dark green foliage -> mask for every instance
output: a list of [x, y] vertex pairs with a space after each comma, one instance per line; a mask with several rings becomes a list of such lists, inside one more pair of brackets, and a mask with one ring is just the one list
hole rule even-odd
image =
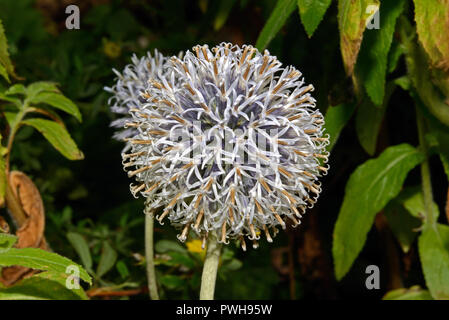
[[[122, 298], [145, 299], [146, 278], [145, 274], [143, 201], [134, 199], [129, 192], [129, 180], [123, 171], [120, 154], [124, 144], [111, 139], [113, 131], [109, 126], [114, 116], [107, 107], [108, 94], [102, 89], [115, 81], [112, 69], [122, 70], [134, 52], [138, 57], [156, 48], [166, 55], [175, 55], [197, 44], [213, 45], [224, 41], [266, 48], [283, 63], [296, 66], [304, 75], [306, 83], [313, 83], [318, 107], [325, 117], [331, 152], [329, 174], [323, 180], [323, 192], [315, 208], [308, 211], [301, 227], [278, 234], [272, 245], [262, 241], [259, 249], [243, 252], [233, 243], [226, 247], [221, 258], [216, 293], [217, 299], [252, 299], [311, 298], [347, 298], [374, 297], [364, 287], [366, 265], [377, 264], [383, 274], [394, 274], [400, 281], [395, 290], [387, 292], [388, 283], [383, 283], [375, 298], [394, 299], [447, 299], [449, 295], [449, 236], [445, 208], [448, 191], [449, 163], [449, 51], [447, 25], [449, 8], [442, 2], [419, 0], [384, 1], [320, 0], [225, 0], [165, 1], [109, 0], [98, 6], [87, 0], [81, 8], [81, 30], [66, 30], [64, 8], [58, 5], [46, 9], [39, 0], [0, 0], [0, 91], [1, 125], [0, 200], [5, 196], [5, 160], [7, 140], [11, 130], [17, 129], [10, 158], [11, 168], [26, 172], [39, 188], [46, 210], [46, 239], [54, 251], [79, 263], [92, 276], [93, 286], [82, 285], [93, 296], [100, 291], [136, 290], [137, 294]], [[200, 238], [184, 245], [175, 239], [177, 231], [168, 225], [155, 224], [156, 268], [161, 298], [197, 300], [204, 254], [199, 248]], [[56, 270], [48, 270], [9, 289], [0, 288], [0, 298], [85, 299], [85, 291], [67, 292]], [[366, 29], [367, 7], [380, 7], [380, 29]], [[14, 253], [15, 238], [0, 233], [0, 261], [4, 252]], [[390, 259], [401, 262], [396, 270], [391, 269]], [[53, 293], [42, 291], [42, 287], [50, 287]], [[4, 207], [0, 216], [7, 216]]]

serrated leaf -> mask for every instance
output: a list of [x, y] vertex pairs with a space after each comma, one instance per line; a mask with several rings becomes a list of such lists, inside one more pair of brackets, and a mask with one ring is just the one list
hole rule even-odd
[[15, 235], [3, 233], [0, 233], [0, 253], [4, 252], [10, 249], [16, 242], [17, 241], [17, 237]]
[[8, 75], [8, 74], [14, 76], [12, 77], [17, 77], [14, 70], [14, 67], [10, 59], [7, 47], [7, 40], [5, 35], [5, 31], [1, 19], [0, 22], [0, 65], [4, 71], [0, 70], [2, 75], [3, 75], [8, 82], [10, 82]]
[[102, 249], [102, 253], [100, 259], [100, 261], [97, 268], [97, 277], [101, 277], [107, 273], [114, 265], [117, 259], [117, 253], [110, 245], [107, 241], [104, 241], [103, 244]]
[[341, 131], [345, 126], [351, 117], [355, 109], [355, 104], [351, 103], [347, 103], [345, 104], [341, 104], [333, 107], [329, 107], [326, 113], [325, 118], [325, 125], [326, 133], [329, 134], [329, 144], [327, 148], [330, 152], [337, 141]]
[[186, 254], [187, 250], [177, 242], [168, 240], [161, 240], [157, 242], [155, 246], [155, 250], [160, 253], [165, 253], [170, 251], [182, 253]]
[[67, 289], [64, 285], [56, 281], [36, 276], [23, 280], [19, 283], [9, 288], [0, 289], [0, 300], [81, 300], [80, 296], [75, 291]]
[[6, 94], [4, 95], [11, 95], [22, 94], [22, 95], [26, 94], [26, 90], [24, 86], [25, 85], [19, 84], [15, 84], [7, 89], [4, 93]]
[[41, 103], [46, 104], [63, 111], [75, 117], [80, 121], [82, 121], [81, 113], [76, 105], [69, 99], [63, 95], [59, 93], [49, 92], [41, 92], [28, 99], [29, 104], [37, 104]]
[[339, 281], [348, 271], [365, 243], [367, 234], [373, 223], [376, 214], [392, 199], [397, 196], [409, 171], [422, 161], [424, 157], [417, 149], [407, 144], [401, 144], [387, 148], [378, 158], [368, 160], [357, 168], [351, 175], [346, 185], [344, 200], [336, 223], [333, 235], [333, 253], [336, 277]]
[[427, 286], [431, 294], [434, 299], [449, 299], [449, 226], [440, 224], [437, 224], [437, 228], [435, 229], [429, 226], [424, 229], [418, 240], [418, 248], [423, 271]]
[[75, 232], [68, 232], [66, 236], [70, 243], [77, 253], [80, 258], [82, 263], [86, 268], [89, 271], [93, 270], [92, 269], [93, 264], [91, 254], [88, 243], [87, 242], [84, 237], [80, 234]]
[[433, 300], [428, 290], [425, 290], [418, 286], [413, 286], [413, 287], [406, 289], [408, 288], [402, 288], [393, 290], [388, 292], [382, 299], [385, 300]]
[[267, 22], [261, 32], [256, 42], [256, 47], [261, 51], [266, 48], [271, 41], [282, 27], [295, 9], [297, 4], [297, 0], [279, 0], [276, 4], [274, 9]]
[[69, 289], [67, 285], [68, 280], [69, 282], [73, 287], [73, 279], [68, 278], [74, 275], [73, 274], [63, 273], [58, 273], [49, 271], [45, 271], [37, 274], [32, 277], [38, 277], [49, 280], [54, 281], [60, 284], [78, 296], [78, 299], [87, 300], [89, 299], [86, 293], [82, 287], [83, 286], [79, 285], [79, 288], [74, 287]]
[[360, 105], [357, 111], [356, 118], [356, 129], [358, 140], [366, 152], [370, 155], [374, 155], [376, 149], [379, 132], [387, 106], [395, 85], [394, 83], [390, 83], [387, 90], [387, 94], [383, 102], [379, 108], [375, 106], [367, 96]]
[[347, 76], [352, 75], [362, 41], [364, 32], [366, 28], [367, 19], [369, 18], [370, 14], [369, 10], [367, 10], [370, 6], [379, 7], [379, 0], [362, 0], [358, 1], [348, 0], [338, 0], [338, 24], [340, 32], [340, 47]]
[[78, 267], [80, 271], [80, 278], [90, 284], [92, 283], [89, 274], [79, 265], [67, 258], [59, 255], [58, 254], [35, 248], [22, 248], [20, 249], [12, 248], [7, 251], [0, 253], [0, 266], [12, 266], [17, 265], [44, 271], [50, 271], [58, 273], [66, 273], [67, 267], [72, 266]]
[[323, 18], [327, 10], [330, 5], [332, 0], [299, 0], [297, 1], [302, 24], [303, 24], [307, 34], [310, 39], [314, 32]]
[[53, 121], [44, 119], [27, 119], [22, 121], [23, 124], [28, 125], [33, 127], [43, 134], [46, 139], [63, 155], [67, 158], [71, 160], [80, 160], [84, 158], [83, 153], [79, 150], [77, 146], [65, 128], [61, 125]]
[[382, 1], [380, 7], [380, 29], [365, 30], [364, 36], [356, 66], [356, 73], [364, 85], [367, 93], [371, 100], [376, 106], [380, 106], [384, 99], [386, 75], [388, 59], [388, 55], [392, 41], [397, 19], [403, 10], [404, 6], [405, 0], [398, 0], [394, 1]]
[[26, 94], [29, 99], [33, 99], [36, 95], [42, 92], [47, 92], [60, 93], [60, 91], [57, 87], [57, 83], [53, 82], [45, 81], [39, 81], [31, 84], [26, 87]]
[[414, 0], [415, 10], [415, 15], [416, 27], [419, 39], [434, 66], [444, 69], [449, 69], [449, 34], [447, 31], [449, 28], [449, 1], [444, 1]]
[[2, 65], [0, 63], [0, 75], [9, 83], [10, 81], [8, 73], [6, 70], [6, 68]]

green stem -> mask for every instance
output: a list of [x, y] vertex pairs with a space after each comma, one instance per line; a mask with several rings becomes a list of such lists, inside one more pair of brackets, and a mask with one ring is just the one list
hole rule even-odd
[[151, 300], [159, 300], [159, 297], [157, 287], [155, 268], [154, 259], [154, 217], [152, 212], [148, 211], [146, 206], [145, 211], [146, 218], [145, 219], [145, 244], [146, 264], [148, 283], [148, 287]]
[[10, 129], [10, 133], [8, 138], [7, 147], [7, 152], [4, 160], [5, 162], [5, 169], [4, 173], [6, 177], [5, 200], [6, 206], [11, 217], [16, 227], [19, 228], [24, 224], [27, 219], [27, 216], [23, 209], [19, 199], [15, 195], [10, 185], [9, 179], [10, 165], [10, 155], [12, 151], [13, 143], [16, 134], [21, 125], [21, 121], [26, 113], [27, 104], [24, 104], [20, 111], [17, 113], [16, 118], [12, 125]]
[[213, 300], [214, 298], [215, 285], [221, 250], [221, 246], [214, 234], [210, 234], [208, 238], [207, 245], [206, 257], [205, 258], [202, 276], [200, 294], [200, 300]]
[[426, 126], [425, 120], [420, 110], [416, 107], [418, 132], [420, 147], [425, 157], [425, 158], [421, 165], [421, 170], [422, 186], [424, 201], [424, 205], [426, 213], [426, 221], [429, 226], [436, 229], [436, 221], [433, 214], [433, 195], [431, 181], [431, 176], [428, 158], [428, 148], [427, 143], [425, 138]]

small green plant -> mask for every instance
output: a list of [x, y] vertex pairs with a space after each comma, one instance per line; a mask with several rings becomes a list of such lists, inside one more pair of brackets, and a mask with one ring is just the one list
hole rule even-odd
[[[421, 264], [428, 290], [399, 289], [386, 294], [385, 299], [417, 299], [422, 298], [449, 299], [449, 226], [439, 222], [440, 213], [434, 199], [429, 158], [434, 154], [438, 155], [449, 179], [449, 128], [449, 50], [447, 30], [449, 3], [444, 1], [407, 0], [391, 1], [367, 0], [363, 1], [338, 0], [338, 20], [341, 54], [347, 77], [351, 78], [356, 98], [346, 98], [343, 104], [329, 107], [325, 118], [327, 131], [332, 135], [329, 150], [333, 147], [341, 131], [355, 112], [357, 139], [368, 154], [375, 157], [358, 166], [347, 181], [344, 199], [335, 225], [333, 237], [333, 253], [336, 279], [340, 280], [347, 274], [364, 245], [369, 231], [375, 221], [386, 221], [406, 254], [417, 237]], [[378, 138], [382, 130], [382, 123], [389, 109], [389, 100], [395, 90], [405, 90], [415, 102], [408, 109], [415, 117], [419, 145], [415, 147], [407, 143], [385, 146], [379, 151]], [[332, 0], [311, 1], [279, 0], [257, 43], [260, 48], [265, 48], [298, 4], [300, 17], [308, 36], [312, 37]], [[420, 165], [421, 185], [404, 185], [408, 173]], [[370, 31], [366, 27], [377, 10], [380, 15], [379, 27]], [[411, 18], [416, 22], [416, 26], [412, 25]], [[401, 69], [401, 62], [406, 64]]]
[[[39, 192], [30, 179], [24, 174], [16, 171], [11, 173], [10, 157], [14, 144], [14, 140], [21, 127], [28, 126], [35, 128], [63, 155], [70, 160], [77, 160], [82, 159], [83, 155], [67, 131], [63, 122], [53, 108], [64, 111], [81, 121], [81, 115], [76, 105], [62, 94], [54, 82], [36, 82], [26, 86], [18, 83], [0, 91], [1, 113], [3, 120], [2, 127], [0, 165], [0, 204], [6, 205], [17, 230], [17, 236], [4, 232], [6, 228], [2, 228], [0, 235], [0, 263], [3, 283], [8, 284], [8, 288], [2, 285], [0, 289], [0, 299], [88, 299], [79, 283], [80, 279], [91, 284], [91, 277], [81, 266], [68, 259], [50, 251], [43, 236], [45, 215]], [[18, 79], [8, 55], [6, 38], [0, 19], [0, 75], [9, 83], [11, 77]], [[30, 268], [40, 272], [22, 280]], [[13, 274], [4, 272], [7, 267], [15, 269], [9, 269]], [[18, 265], [24, 269], [16, 269]], [[15, 243], [18, 247], [14, 248]]]

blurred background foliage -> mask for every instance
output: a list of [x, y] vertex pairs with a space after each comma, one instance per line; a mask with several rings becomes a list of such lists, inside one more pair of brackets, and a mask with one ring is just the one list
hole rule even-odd
[[[108, 126], [114, 118], [107, 105], [108, 95], [102, 88], [112, 85], [115, 77], [111, 68], [122, 70], [134, 52], [138, 57], [156, 48], [165, 55], [175, 55], [197, 44], [215, 45], [224, 41], [239, 44], [257, 44], [259, 48], [266, 47], [285, 64], [296, 66], [303, 74], [307, 83], [313, 83], [318, 107], [333, 126], [327, 129], [332, 133], [331, 171], [323, 180], [323, 192], [317, 205], [307, 213], [301, 226], [280, 233], [272, 244], [261, 241], [259, 249], [243, 252], [231, 244], [223, 252], [216, 293], [216, 299], [285, 299], [382, 298], [389, 290], [419, 286], [390, 293], [388, 297], [422, 297], [420, 287], [426, 287], [415, 238], [423, 210], [419, 192], [403, 190], [398, 198], [394, 197], [375, 219], [374, 227], [367, 230], [365, 246], [345, 263], [345, 271], [337, 271], [336, 281], [332, 252], [334, 228], [345, 193], [345, 187], [352, 172], [368, 159], [379, 156], [387, 147], [404, 143], [417, 147], [419, 143], [414, 104], [420, 99], [410, 93], [411, 79], [405, 76], [408, 70], [396, 20], [400, 14], [413, 24], [414, 18], [413, 1], [399, 1], [399, 8], [384, 0], [386, 17], [381, 14], [381, 23], [390, 23], [392, 39], [386, 50], [384, 79], [385, 99], [367, 87], [370, 100], [363, 88], [372, 71], [377, 62], [376, 43], [383, 40], [367, 34], [360, 47], [360, 30], [350, 30], [349, 36], [359, 37], [360, 58], [350, 63], [354, 50], [342, 53], [346, 47], [340, 45], [342, 5], [349, 1], [318, 0], [321, 7], [315, 7], [308, 13], [311, 1], [233, 0], [146, 0], [86, 0], [82, 1], [32, 0], [0, 0], [0, 13], [16, 73], [27, 83], [44, 80], [57, 82], [61, 91], [79, 106], [83, 119], [82, 124], [68, 115], [61, 115], [72, 137], [84, 154], [84, 160], [71, 162], [64, 158], [31, 128], [23, 128], [17, 136], [11, 157], [12, 169], [18, 168], [32, 178], [41, 193], [46, 211], [46, 238], [53, 250], [82, 264], [95, 280], [86, 293], [93, 298], [141, 299], [147, 297], [144, 254], [144, 227], [143, 200], [134, 200], [129, 191], [129, 181], [122, 169], [121, 158], [122, 143], [112, 140], [113, 130]], [[182, 244], [175, 239], [176, 231], [168, 225], [156, 225], [155, 233], [157, 274], [163, 299], [197, 298], [204, 252], [198, 239]], [[429, 159], [436, 207], [444, 213], [448, 190], [448, 180], [438, 156]], [[81, 30], [66, 30], [65, 6], [76, 3], [81, 9]], [[381, 274], [381, 290], [367, 290], [365, 267], [372, 264], [379, 265]], [[408, 173], [404, 186], [419, 186], [421, 179], [418, 167]], [[437, 150], [443, 146], [436, 137], [432, 146]], [[439, 122], [422, 106], [428, 120]], [[350, 224], [343, 232], [357, 233]], [[443, 213], [437, 221], [447, 224]], [[402, 211], [402, 219], [390, 213]], [[0, 91], [4, 91], [8, 84], [1, 82]], [[364, 190], [358, 189], [352, 196], [363, 194]], [[439, 123], [443, 135], [449, 132]], [[360, 1], [364, 9], [369, 1]], [[392, 24], [386, 18], [395, 16]], [[279, 13], [277, 22], [272, 16]], [[374, 106], [375, 102], [386, 107]]]

